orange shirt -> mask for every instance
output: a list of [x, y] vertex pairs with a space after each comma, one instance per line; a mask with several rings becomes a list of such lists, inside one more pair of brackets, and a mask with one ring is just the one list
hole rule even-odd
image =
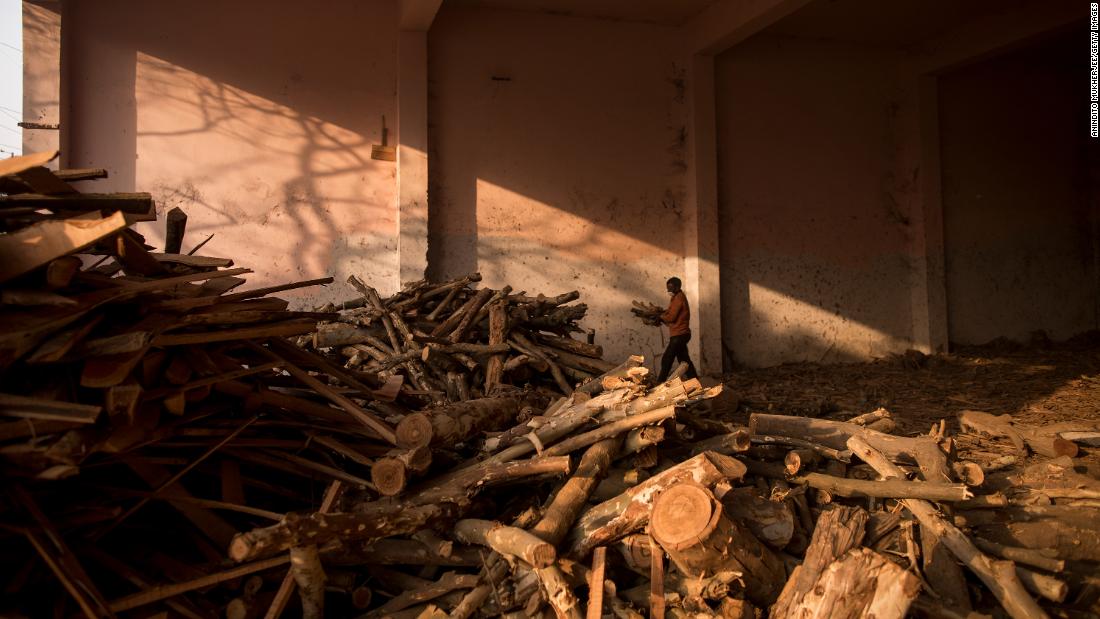
[[669, 307], [660, 317], [662, 322], [669, 325], [669, 330], [670, 336], [686, 335], [690, 335], [689, 321], [690, 319], [690, 311], [686, 297], [682, 291], [679, 291], [671, 297]]

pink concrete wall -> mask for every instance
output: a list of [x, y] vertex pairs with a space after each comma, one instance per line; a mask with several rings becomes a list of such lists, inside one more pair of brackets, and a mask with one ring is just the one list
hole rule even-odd
[[793, 361], [838, 361], [871, 358], [911, 346], [910, 245], [907, 215], [892, 194], [896, 190], [894, 124], [899, 105], [892, 82], [895, 57], [886, 51], [802, 38], [758, 36], [718, 56], [716, 68], [723, 341], [732, 360], [754, 367]]
[[[59, 123], [60, 99], [60, 50], [61, 4], [60, 0], [23, 1], [23, 120], [47, 124]], [[24, 129], [22, 139], [23, 153], [31, 153], [59, 149], [59, 130]], [[56, 159], [49, 167], [56, 168], [58, 163]]]
[[675, 65], [670, 29], [658, 26], [488, 9], [448, 9], [445, 4], [429, 32], [430, 219], [429, 274], [440, 279], [480, 269], [490, 287], [510, 284], [518, 290], [554, 294], [578, 288], [590, 308], [585, 325], [595, 329], [609, 359], [642, 352], [651, 361], [664, 349], [659, 331], [638, 323], [629, 312], [632, 298], [666, 303], [665, 278], [682, 274], [683, 236], [680, 208], [683, 199], [685, 106], [678, 86], [683, 70]]
[[1097, 327], [1096, 231], [1089, 210], [1086, 161], [1087, 143], [1087, 59], [1079, 44], [1088, 38], [1083, 32], [955, 71], [940, 78], [940, 118], [949, 338], [955, 343], [980, 344], [1001, 336], [1026, 341], [1033, 330], [1044, 329], [1057, 340]]
[[[185, 250], [212, 232], [216, 235], [202, 253], [229, 257], [256, 271], [248, 280], [256, 286], [335, 274], [338, 282], [355, 273], [387, 292], [396, 288], [396, 198], [395, 163], [370, 160], [371, 143], [380, 143], [383, 114], [393, 127], [396, 116], [397, 1], [326, 0], [313, 3], [263, 2], [259, 0], [168, 2], [105, 0], [94, 3], [70, 1], [65, 4], [68, 165], [108, 167], [112, 177], [95, 188], [152, 191], [162, 212], [178, 205], [190, 215]], [[294, 303], [308, 305], [349, 295], [345, 285], [334, 290], [315, 289], [299, 294]], [[160, 227], [145, 226], [143, 230], [156, 245], [162, 234]]]

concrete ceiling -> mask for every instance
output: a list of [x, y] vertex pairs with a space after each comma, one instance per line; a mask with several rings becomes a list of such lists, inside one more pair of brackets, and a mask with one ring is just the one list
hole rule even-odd
[[871, 46], [898, 48], [909, 47], [938, 36], [965, 22], [983, 15], [1015, 9], [1031, 0], [815, 0], [807, 6], [774, 24], [765, 31], [770, 34], [832, 40]]
[[463, 6], [527, 11], [581, 17], [652, 23], [673, 26], [681, 25], [699, 13], [715, 0], [444, 0], [445, 6]]

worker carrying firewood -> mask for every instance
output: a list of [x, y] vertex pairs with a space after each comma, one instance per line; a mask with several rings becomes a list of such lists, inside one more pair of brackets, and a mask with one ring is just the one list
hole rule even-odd
[[658, 382], [662, 382], [668, 377], [674, 361], [688, 363], [688, 368], [684, 378], [696, 378], [697, 372], [688, 354], [687, 345], [691, 336], [689, 325], [690, 319], [690, 311], [686, 296], [681, 290], [682, 282], [678, 277], [670, 277], [666, 283], [666, 288], [671, 296], [668, 308], [663, 310], [659, 306], [649, 303], [634, 302], [632, 312], [646, 324], [654, 326], [668, 325], [670, 338], [662, 357]]

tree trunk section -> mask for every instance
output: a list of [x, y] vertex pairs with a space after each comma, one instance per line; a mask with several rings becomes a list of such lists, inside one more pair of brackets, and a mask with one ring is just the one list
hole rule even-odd
[[863, 618], [886, 619], [904, 619], [909, 607], [920, 591], [920, 582], [917, 577], [870, 549], [860, 548], [852, 550], [828, 566], [801, 601], [788, 616], [804, 619], [859, 619]]
[[467, 519], [456, 522], [454, 528], [455, 538], [462, 542], [487, 546], [501, 554], [516, 556], [535, 568], [546, 567], [554, 563], [556, 556], [554, 545], [546, 542], [529, 532], [519, 528], [507, 526], [497, 522], [475, 519]]
[[732, 458], [712, 452], [705, 452], [664, 471], [614, 498], [593, 507], [582, 514], [571, 532], [568, 555], [574, 558], [585, 557], [595, 546], [606, 545], [644, 527], [649, 519], [650, 509], [656, 496], [663, 491], [682, 482], [691, 481], [704, 486], [710, 486], [722, 480], [739, 480], [745, 473], [744, 464]]
[[524, 402], [518, 397], [507, 396], [475, 399], [450, 405], [430, 412], [414, 413], [405, 416], [395, 429], [397, 444], [402, 447], [411, 448], [433, 445], [452, 445], [466, 441], [481, 431], [502, 429], [513, 423]]
[[668, 554], [679, 570], [690, 577], [702, 578], [724, 572], [740, 572], [745, 583], [746, 596], [757, 605], [766, 606], [774, 602], [782, 588], [786, 575], [782, 560], [764, 546], [747, 530], [725, 516], [722, 506], [705, 487], [692, 483], [681, 483], [663, 491], [654, 502], [650, 519], [650, 534]]
[[[1048, 616], [1029, 595], [1016, 575], [1014, 565], [1007, 561], [995, 561], [980, 552], [961, 531], [949, 523], [931, 503], [917, 499], [906, 499], [904, 504], [920, 522], [922, 529], [930, 530], [969, 568], [984, 582], [993, 594], [1002, 604], [1009, 615], [1015, 619], [1023, 619], [1027, 617], [1044, 617]], [[903, 472], [889, 461], [886, 456], [872, 447], [861, 437], [853, 436], [847, 444], [851, 450], [887, 479], [903, 477]]]
[[864, 538], [866, 525], [869, 519], [868, 513], [863, 508], [834, 505], [823, 511], [816, 524], [811, 541], [802, 564], [794, 569], [775, 604], [770, 608], [769, 617], [775, 619], [794, 618], [804, 596], [808, 594], [827, 567], [850, 549], [859, 547]]
[[560, 543], [574, 523], [594, 489], [605, 474], [619, 449], [622, 439], [617, 437], [603, 440], [596, 443], [587, 449], [582, 457], [575, 473], [560, 488], [549, 505], [544, 510], [542, 519], [530, 529], [531, 533], [554, 545]]
[[302, 615], [304, 619], [322, 619], [324, 615], [324, 599], [326, 578], [320, 560], [318, 549], [316, 545], [307, 545], [290, 548], [290, 555], [291, 572], [298, 587], [300, 598], [302, 602]]

